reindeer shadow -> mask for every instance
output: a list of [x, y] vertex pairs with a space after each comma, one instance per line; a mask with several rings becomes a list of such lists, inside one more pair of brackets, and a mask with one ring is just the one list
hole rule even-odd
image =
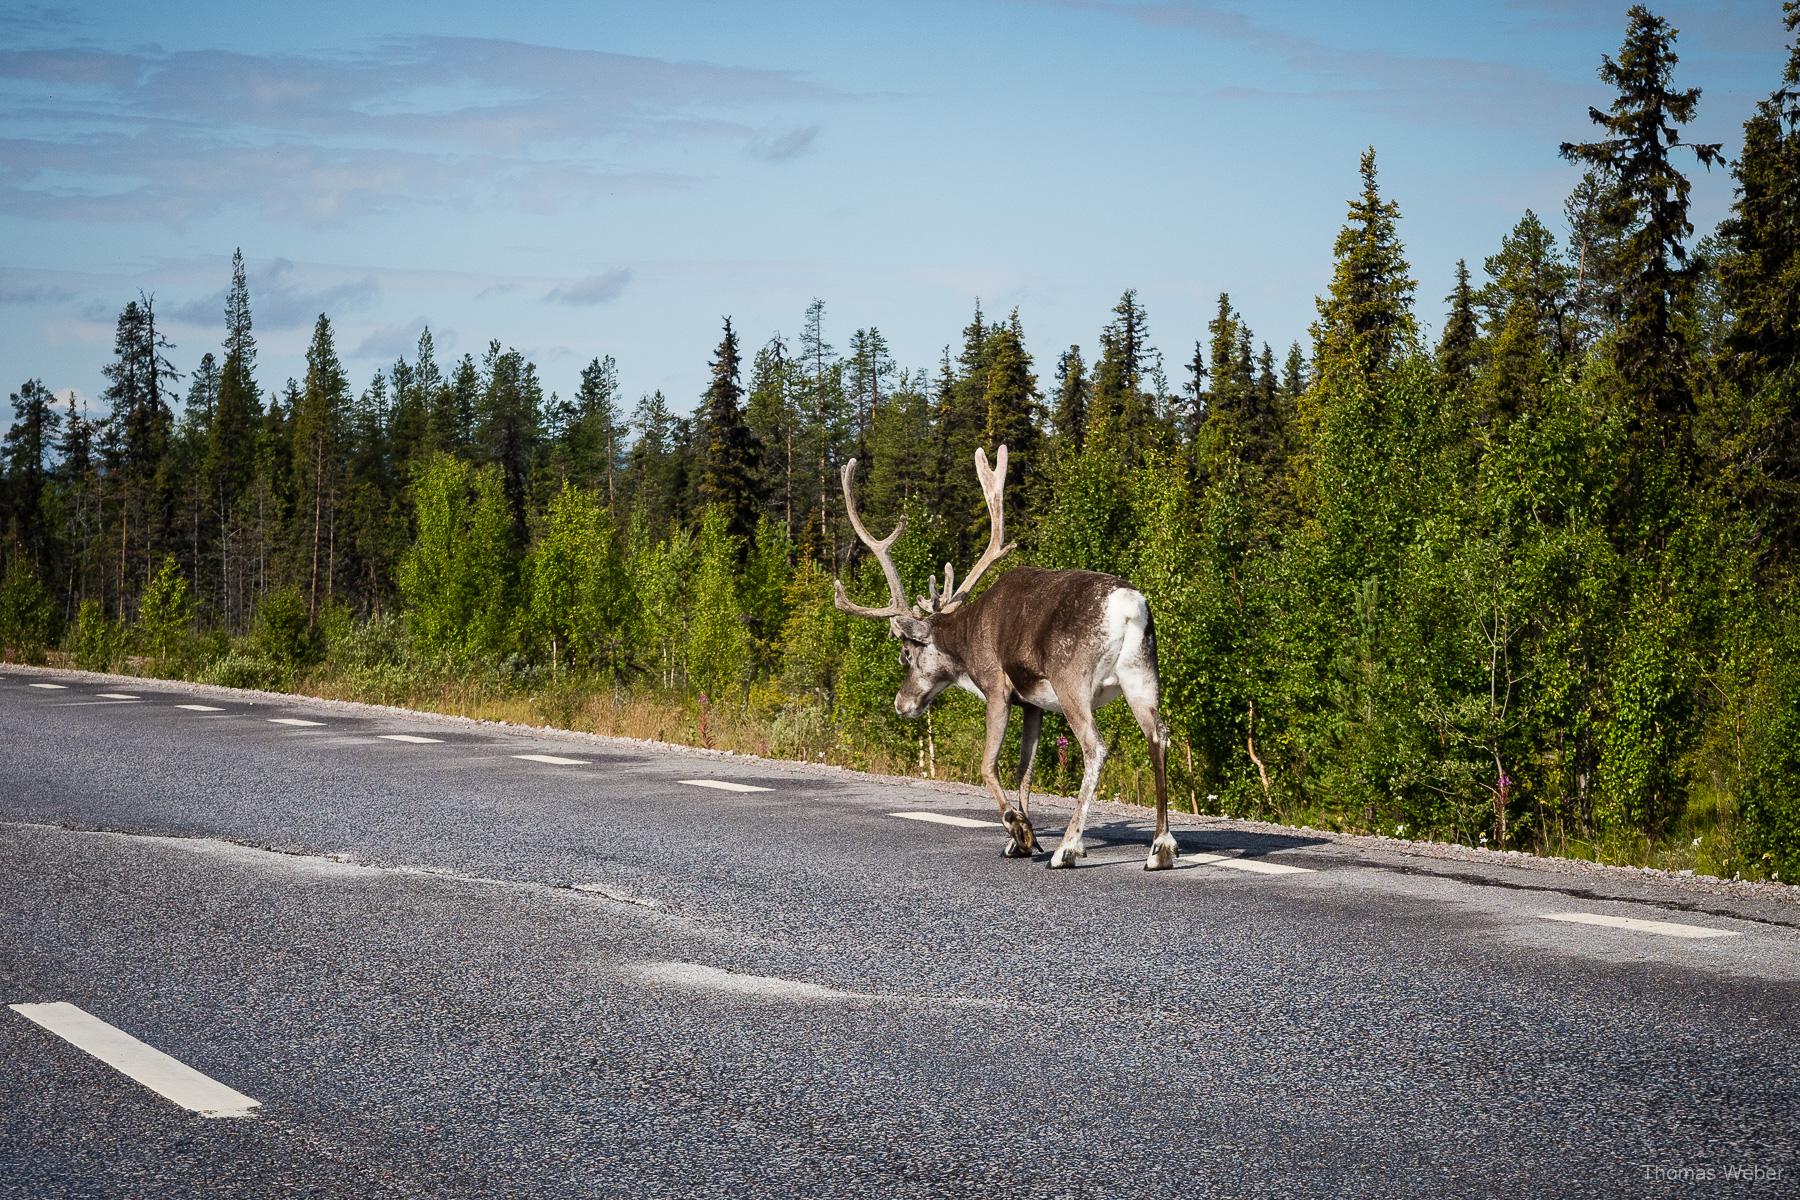
[[[1259, 858], [1273, 853], [1328, 844], [1328, 839], [1314, 835], [1265, 833], [1237, 830], [1170, 830], [1176, 839], [1180, 854], [1224, 854], [1249, 859]], [[1127, 849], [1146, 850], [1151, 830], [1140, 824], [1122, 820], [1101, 823], [1090, 823], [1084, 833], [1084, 843], [1089, 851]], [[1136, 857], [1103, 861], [1083, 860], [1075, 865], [1096, 867], [1141, 865]], [[1057, 831], [1051, 830], [1045, 840], [1053, 850], [1058, 838]]]

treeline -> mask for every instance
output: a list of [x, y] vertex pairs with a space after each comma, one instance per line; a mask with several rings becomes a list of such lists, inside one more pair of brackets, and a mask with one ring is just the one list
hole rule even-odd
[[[708, 719], [754, 725], [759, 750], [968, 770], [980, 716], [951, 700], [924, 729], [893, 717], [899, 669], [880, 623], [846, 618], [830, 602], [834, 574], [866, 596], [881, 588], [846, 526], [835, 475], [854, 455], [863, 514], [873, 527], [909, 519], [894, 556], [915, 589], [946, 559], [965, 566], [987, 536], [972, 450], [1009, 444], [1008, 526], [1026, 562], [1118, 572], [1149, 594], [1157, 617], [1177, 790], [1197, 808], [1760, 875], [1800, 872], [1800, 51], [1746, 125], [1730, 219], [1695, 243], [1684, 170], [1721, 163], [1720, 147], [1680, 142], [1699, 93], [1674, 87], [1674, 30], [1636, 6], [1622, 48], [1600, 70], [1617, 97], [1562, 154], [1586, 169], [1565, 207], [1566, 240], [1529, 211], [1475, 271], [1460, 262], [1435, 346], [1422, 336], [1395, 203], [1382, 196], [1369, 150], [1308, 340], [1279, 354], [1255, 335], [1227, 296], [1171, 380], [1134, 291], [1119, 298], [1092, 361], [1071, 345], [1040, 379], [1019, 314], [974, 314], [931, 370], [901, 369], [872, 325], [832, 346], [822, 301], [808, 307], [797, 339], [771, 338], [747, 356], [728, 318], [691, 418], [654, 393], [627, 410], [610, 356], [590, 362], [573, 397], [545, 396], [532, 363], [510, 348], [439, 363], [431, 340], [354, 390], [321, 314], [300, 380], [262, 391], [242, 256], [234, 257], [222, 348], [179, 375], [147, 295], [123, 307], [99, 420], [26, 382], [5, 445], [0, 642], [28, 658], [59, 646], [81, 665], [118, 665], [128, 654], [223, 682], [269, 685], [328, 670], [394, 700], [465, 678], [558, 698], [652, 696]], [[1108, 787], [1132, 792], [1142, 772], [1141, 745], [1123, 735]]]

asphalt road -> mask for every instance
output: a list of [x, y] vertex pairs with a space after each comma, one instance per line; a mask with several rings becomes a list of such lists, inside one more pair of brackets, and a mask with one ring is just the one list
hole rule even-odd
[[1144, 814], [1110, 807], [1097, 816], [1082, 865], [1064, 873], [1004, 858], [991, 804], [970, 790], [316, 701], [0, 667], [0, 1005], [69, 1003], [260, 1104], [247, 1117], [207, 1118], [175, 1103], [15, 1011], [0, 1006], [0, 1196], [1343, 1196], [1800, 1194], [1800, 905], [1784, 893], [1190, 819], [1177, 823], [1182, 866], [1148, 874]]

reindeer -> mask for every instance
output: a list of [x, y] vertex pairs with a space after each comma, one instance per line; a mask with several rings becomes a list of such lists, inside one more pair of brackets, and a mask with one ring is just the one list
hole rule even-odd
[[[984, 450], [975, 450], [975, 465], [990, 518], [990, 544], [959, 585], [946, 562], [941, 593], [933, 577], [927, 595], [910, 605], [889, 549], [905, 528], [904, 516], [886, 539], [874, 539], [861, 522], [852, 493], [855, 458], [843, 465], [841, 479], [850, 524], [883, 571], [890, 594], [890, 604], [876, 608], [851, 602], [840, 578], [835, 585], [836, 607], [853, 615], [888, 619], [906, 675], [894, 701], [902, 718], [916, 719], [952, 684], [981, 697], [986, 702], [986, 737], [981, 774], [1010, 836], [1005, 857], [1032, 857], [1040, 851], [1027, 811], [1030, 782], [1044, 710], [1063, 713], [1081, 749], [1085, 767], [1075, 811], [1048, 865], [1062, 869], [1084, 855], [1083, 829], [1108, 749], [1096, 727], [1094, 712], [1123, 695], [1147, 740], [1153, 766], [1157, 800], [1156, 828], [1145, 869], [1167, 869], [1177, 860], [1177, 846], [1167, 827], [1166, 732], [1159, 718], [1160, 692], [1153, 622], [1146, 598], [1121, 578], [1093, 572], [1020, 567], [1003, 574], [978, 600], [968, 603], [973, 588], [987, 570], [1016, 547], [1004, 541], [1003, 490], [1008, 467], [1007, 447], [1000, 445], [991, 470]], [[1012, 704], [1023, 710], [1016, 806], [1000, 784], [996, 769]]]

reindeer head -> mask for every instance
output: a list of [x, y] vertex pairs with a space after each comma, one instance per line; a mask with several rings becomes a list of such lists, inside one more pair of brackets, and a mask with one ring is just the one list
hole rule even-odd
[[930, 581], [928, 595], [910, 604], [889, 550], [905, 528], [904, 515], [886, 539], [873, 539], [861, 521], [853, 498], [852, 481], [857, 461], [853, 458], [842, 467], [841, 479], [849, 520], [859, 540], [870, 550], [882, 570], [890, 592], [890, 603], [882, 608], [857, 605], [848, 598], [841, 580], [835, 582], [835, 603], [840, 610], [861, 616], [888, 619], [890, 634], [900, 641], [900, 659], [906, 675], [894, 702], [897, 714], [908, 719], [919, 717], [946, 688], [966, 677], [965, 666], [936, 642], [936, 622], [961, 607], [984, 572], [1015, 547], [1004, 541], [1003, 489], [1007, 470], [1007, 449], [1003, 444], [997, 448], [994, 467], [990, 469], [985, 450], [977, 448], [973, 457], [990, 518], [990, 543], [974, 567], [958, 586], [951, 563], [945, 563], [943, 589], [940, 594], [935, 577]]

